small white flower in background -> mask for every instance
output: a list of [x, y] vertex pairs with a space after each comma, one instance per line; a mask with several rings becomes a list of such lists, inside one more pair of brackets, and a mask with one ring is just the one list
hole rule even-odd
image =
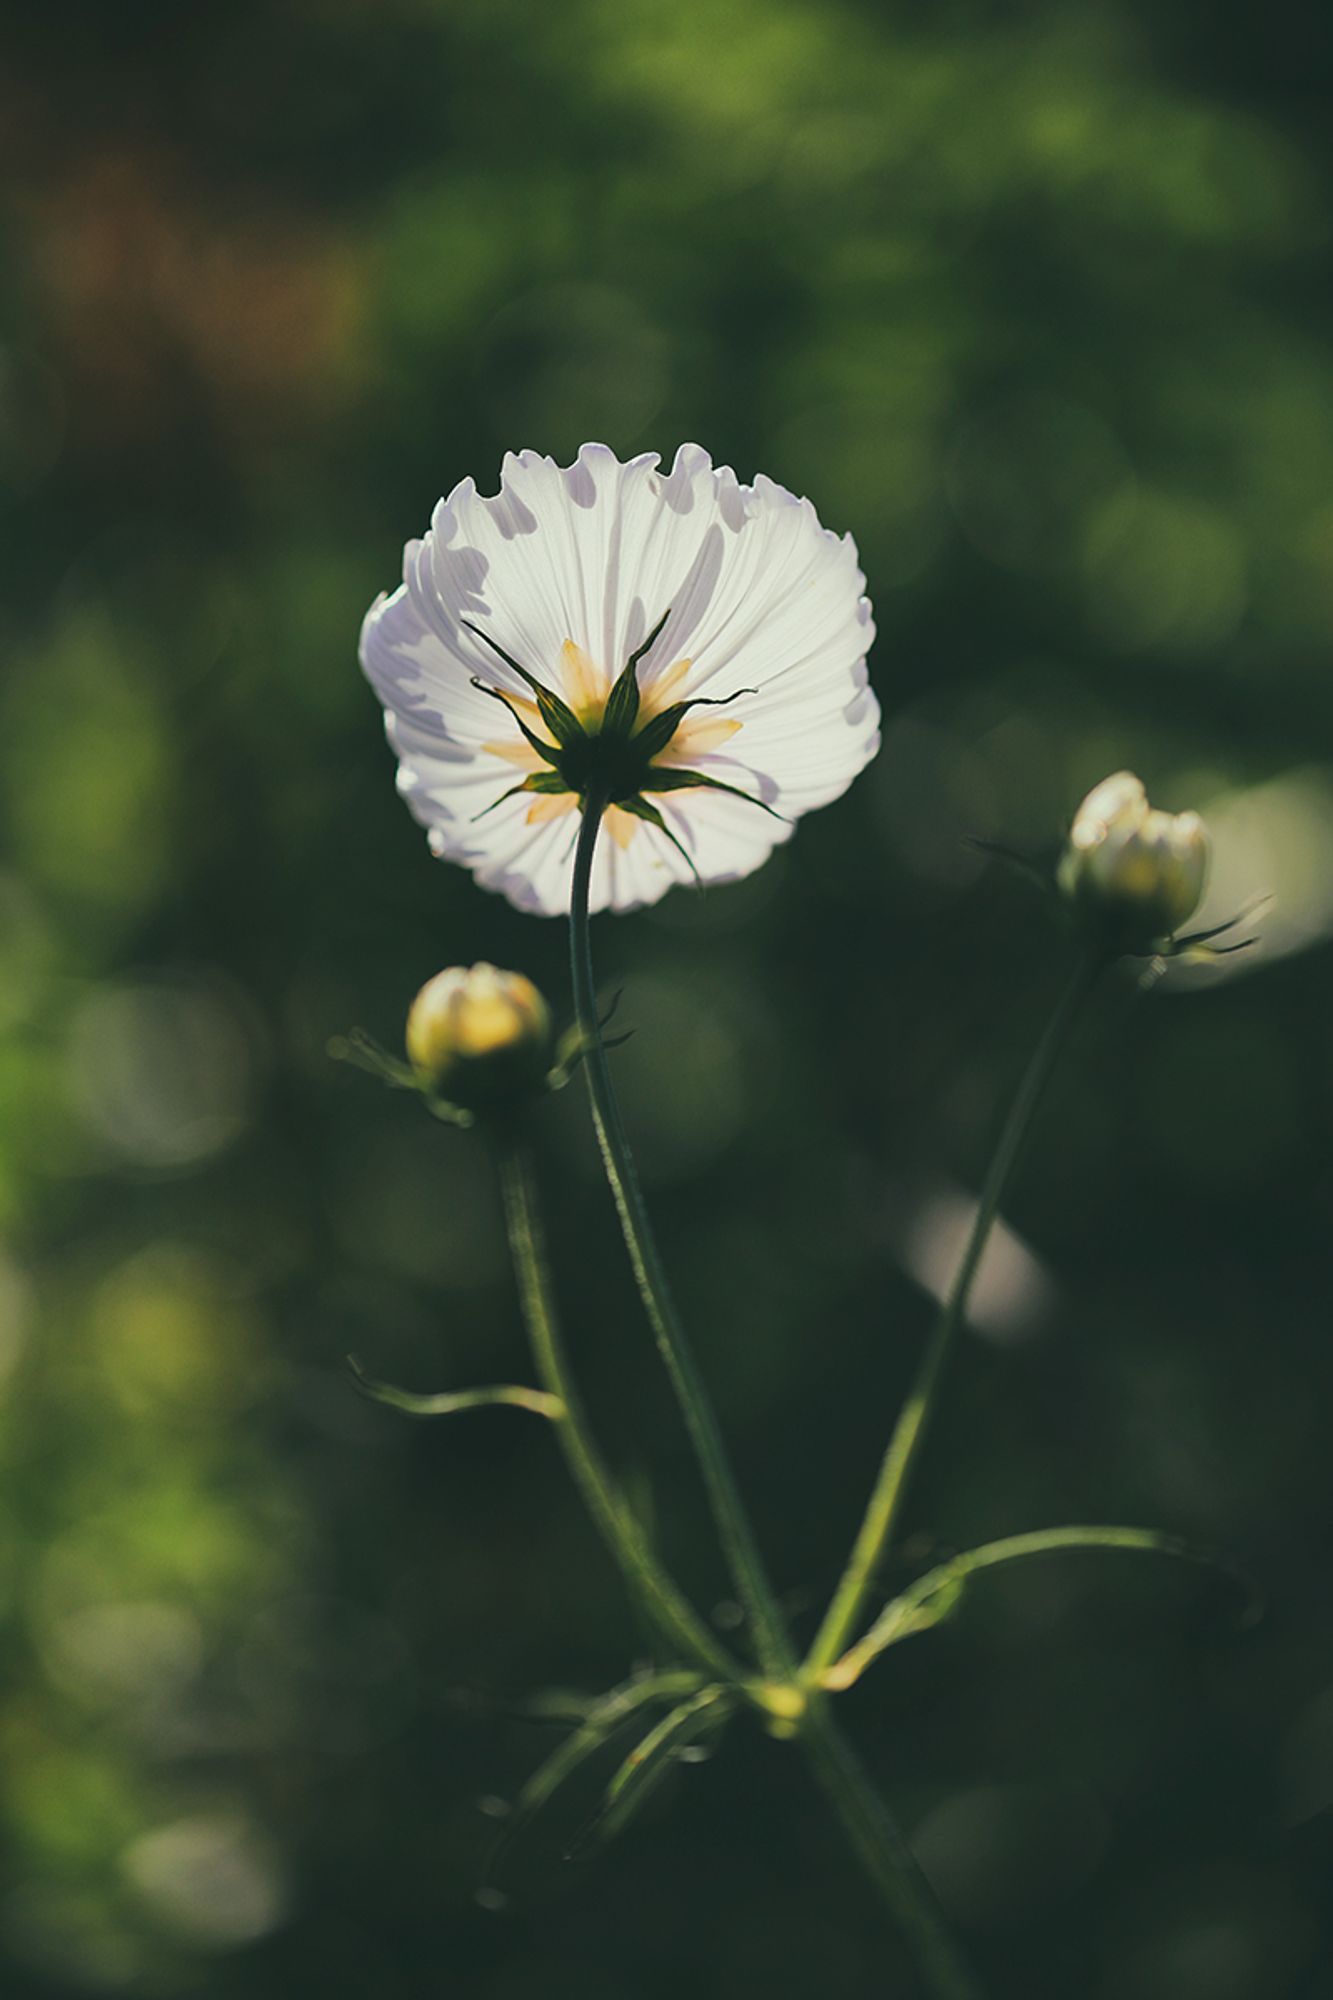
[[422, 987], [409, 1011], [405, 1035], [407, 1054], [421, 1081], [433, 1092], [468, 1110], [523, 1095], [541, 1083], [551, 1062], [552, 1031], [549, 1010], [541, 993], [526, 976], [481, 962], [469, 967], [450, 967], [437, 974]]
[[864, 665], [874, 628], [853, 541], [823, 529], [811, 504], [761, 476], [747, 487], [695, 445], [682, 445], [668, 475], [651, 453], [621, 464], [607, 446], [586, 444], [568, 469], [531, 451], [505, 457], [498, 496], [483, 498], [469, 478], [437, 505], [428, 535], [406, 545], [403, 586], [371, 607], [362, 629], [361, 663], [386, 711], [386, 731], [399, 759], [398, 786], [439, 857], [459, 862], [521, 909], [551, 915], [569, 910], [573, 851], [583, 797], [608, 799], [592, 882], [591, 908], [628, 909], [657, 901], [674, 882], [733, 880], [754, 871], [791, 832], [795, 817], [837, 799], [877, 751], [879, 710]]
[[1209, 838], [1202, 819], [1194, 811], [1173, 815], [1150, 807], [1142, 781], [1130, 772], [1119, 772], [1104, 780], [1089, 793], [1076, 812], [1058, 872], [1059, 887], [1088, 914], [1128, 940], [1146, 943], [1171, 937], [1199, 905], [1209, 863]]

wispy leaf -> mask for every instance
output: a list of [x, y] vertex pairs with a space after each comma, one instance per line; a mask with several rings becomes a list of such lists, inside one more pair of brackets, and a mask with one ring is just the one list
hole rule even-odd
[[656, 1791], [674, 1763], [681, 1761], [685, 1754], [723, 1726], [734, 1705], [734, 1692], [718, 1684], [700, 1688], [666, 1714], [628, 1754], [610, 1781], [602, 1807], [576, 1846], [581, 1847], [593, 1841], [604, 1843], [616, 1837]]
[[554, 1421], [565, 1417], [565, 1405], [559, 1397], [535, 1388], [510, 1384], [488, 1385], [458, 1392], [418, 1393], [367, 1377], [357, 1357], [348, 1355], [347, 1365], [356, 1387], [367, 1398], [417, 1417], [444, 1416], [491, 1406], [508, 1406], [526, 1410]]
[[536, 1770], [520, 1791], [491, 1859], [489, 1874], [493, 1879], [516, 1839], [582, 1766], [637, 1712], [649, 1704], [691, 1695], [702, 1687], [701, 1675], [682, 1669], [644, 1675], [620, 1685], [589, 1705], [585, 1719]]
[[944, 1622], [958, 1607], [970, 1579], [978, 1572], [1017, 1561], [1063, 1553], [1111, 1550], [1167, 1557], [1210, 1568], [1244, 1590], [1246, 1617], [1257, 1613], [1257, 1595], [1249, 1581], [1227, 1560], [1166, 1533], [1124, 1526], [1091, 1525], [1061, 1527], [1005, 1538], [962, 1553], [927, 1573], [892, 1600], [864, 1637], [824, 1673], [823, 1685], [834, 1692], [850, 1687], [879, 1655], [896, 1642]]

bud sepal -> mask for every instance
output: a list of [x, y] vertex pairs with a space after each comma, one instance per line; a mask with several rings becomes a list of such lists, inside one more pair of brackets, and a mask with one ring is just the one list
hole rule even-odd
[[466, 1128], [481, 1118], [506, 1117], [534, 1098], [567, 1082], [569, 1067], [564, 1045], [556, 1051], [549, 1007], [537, 987], [523, 975], [480, 962], [470, 967], [449, 967], [424, 984], [409, 1009], [405, 1035], [407, 1062], [389, 1053], [360, 1028], [330, 1042], [329, 1053], [377, 1076], [390, 1087], [415, 1091], [435, 1117]]

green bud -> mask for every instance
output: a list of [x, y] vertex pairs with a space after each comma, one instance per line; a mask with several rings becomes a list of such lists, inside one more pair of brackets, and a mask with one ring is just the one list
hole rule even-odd
[[1057, 875], [1059, 887], [1087, 918], [1104, 928], [1124, 949], [1141, 949], [1173, 935], [1197, 907], [1203, 893], [1209, 861], [1209, 837], [1198, 813], [1171, 814], [1150, 808], [1143, 783], [1132, 773], [1122, 771], [1107, 778], [1089, 793], [1076, 812]]
[[542, 1089], [553, 1057], [550, 1012], [540, 991], [523, 975], [482, 962], [470, 967], [450, 967], [424, 984], [410, 1008], [406, 1029], [406, 1051], [421, 1082], [431, 1093], [466, 1111], [496, 1110]]

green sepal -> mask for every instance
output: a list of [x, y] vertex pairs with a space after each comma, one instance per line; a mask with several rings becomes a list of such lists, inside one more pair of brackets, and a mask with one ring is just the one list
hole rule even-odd
[[697, 1690], [663, 1716], [624, 1759], [611, 1780], [601, 1807], [571, 1851], [571, 1856], [592, 1843], [605, 1844], [620, 1834], [656, 1791], [682, 1754], [722, 1727], [735, 1706], [732, 1691], [716, 1683]]
[[475, 1121], [471, 1111], [436, 1094], [412, 1066], [390, 1055], [363, 1030], [356, 1027], [346, 1035], [330, 1038], [326, 1051], [333, 1060], [344, 1061], [373, 1075], [392, 1088], [407, 1090], [419, 1095], [427, 1108], [438, 1120], [464, 1128], [472, 1126]]
[[631, 654], [627, 663], [626, 672], [637, 667], [641, 660], [646, 656], [662, 633], [671, 615], [671, 607], [668, 608], [641, 643]]
[[635, 664], [631, 661], [614, 683], [606, 702], [600, 733], [626, 740], [631, 734], [639, 712], [640, 698]]
[[368, 1377], [356, 1356], [347, 1355], [346, 1364], [357, 1389], [367, 1398], [416, 1417], [432, 1417], [450, 1415], [485, 1407], [506, 1406], [523, 1409], [552, 1421], [562, 1420], [567, 1412], [562, 1398], [525, 1385], [502, 1384], [486, 1386], [464, 1391], [420, 1394]]
[[[566, 1030], [557, 1043], [554, 1063], [547, 1080], [550, 1090], [563, 1089], [571, 1079], [591, 1045], [591, 1041], [575, 1021]], [[623, 988], [617, 990], [599, 1021], [598, 1028], [603, 1040], [603, 1047], [609, 1049], [621, 1046], [632, 1037], [632, 1030], [613, 1037], [606, 1037], [605, 1031], [618, 1009], [623, 993]]]
[[420, 1091], [426, 1107], [437, 1120], [464, 1129], [470, 1129], [476, 1122], [475, 1115], [471, 1110], [436, 1095], [423, 1085]]
[[505, 708], [530, 746], [549, 766], [553, 761], [559, 746], [546, 741], [537, 735], [517, 712], [513, 705], [513, 698], [505, 691], [474, 676], [471, 683], [477, 690], [500, 702]]
[[1175, 937], [1158, 946], [1154, 956], [1168, 958], [1182, 957], [1196, 962], [1228, 955], [1250, 948], [1259, 941], [1254, 935], [1222, 946], [1213, 941], [1256, 917], [1267, 909], [1275, 899], [1270, 892], [1260, 892], [1248, 900], [1234, 916], [1212, 927]]
[[569, 1082], [582, 1061], [588, 1045], [586, 1038], [577, 1024], [572, 1024], [561, 1036], [556, 1046], [554, 1062], [548, 1077], [549, 1086], [553, 1090], [563, 1089]]
[[1202, 930], [1178, 936], [1173, 942], [1177, 949], [1184, 950], [1206, 944], [1232, 930], [1264, 909], [1273, 901], [1271, 894], [1264, 892], [1249, 899], [1236, 914], [1223, 922]]
[[567, 748], [571, 743], [586, 741], [587, 733], [582, 723], [562, 699], [544, 686], [535, 685], [535, 697], [542, 719], [561, 748]]
[[631, 655], [610, 691], [602, 719], [600, 732], [624, 740], [632, 734], [640, 707], [640, 692], [637, 676], [638, 664], [657, 639], [671, 614], [669, 608], [641, 645]]
[[1258, 1616], [1259, 1597], [1250, 1581], [1228, 1560], [1168, 1533], [1131, 1527], [1095, 1525], [1059, 1527], [1005, 1538], [962, 1553], [920, 1577], [886, 1607], [869, 1631], [822, 1675], [821, 1684], [832, 1692], [848, 1689], [880, 1654], [896, 1642], [942, 1623], [956, 1611], [975, 1572], [1020, 1560], [1065, 1552], [1110, 1549], [1159, 1555], [1201, 1565], [1221, 1574], [1244, 1592], [1243, 1623]]
[[[561, 1039], [557, 1047], [556, 1061], [547, 1077], [548, 1088], [553, 1091], [561, 1090], [569, 1083], [592, 1044], [575, 1025]], [[602, 1047], [608, 1051], [624, 1045], [633, 1038], [633, 1029], [618, 1035], [602, 1037]]]
[[412, 1065], [391, 1055], [363, 1029], [355, 1027], [343, 1035], [331, 1037], [326, 1046], [326, 1052], [332, 1060], [347, 1063], [376, 1077], [390, 1087], [424, 1094], [424, 1084]]
[[481, 811], [473, 816], [473, 823], [486, 816], [508, 800], [521, 794], [556, 795], [568, 794], [571, 789], [557, 770], [546, 770], [530, 774], [508, 789]]
[[695, 862], [680, 840], [667, 824], [659, 810], [640, 795], [617, 801], [618, 808], [646, 822], [663, 834], [682, 856], [694, 877], [696, 884], [703, 887]]
[[491, 649], [532, 691], [543, 720], [561, 747], [584, 739], [586, 732], [575, 714], [562, 699], [541, 682], [483, 630], [464, 618], [460, 623]]
[[694, 708], [700, 706], [725, 706], [742, 695], [756, 693], [755, 689], [740, 689], [723, 698], [695, 697], [673, 704], [648, 720], [635, 737], [635, 745], [649, 758], [657, 754], [669, 744], [686, 715]]
[[763, 801], [737, 787], [697, 771], [665, 767], [653, 767], [644, 782], [644, 789], [657, 794], [692, 788], [704, 788], [728, 794], [755, 806], [785, 824], [785, 817]]

